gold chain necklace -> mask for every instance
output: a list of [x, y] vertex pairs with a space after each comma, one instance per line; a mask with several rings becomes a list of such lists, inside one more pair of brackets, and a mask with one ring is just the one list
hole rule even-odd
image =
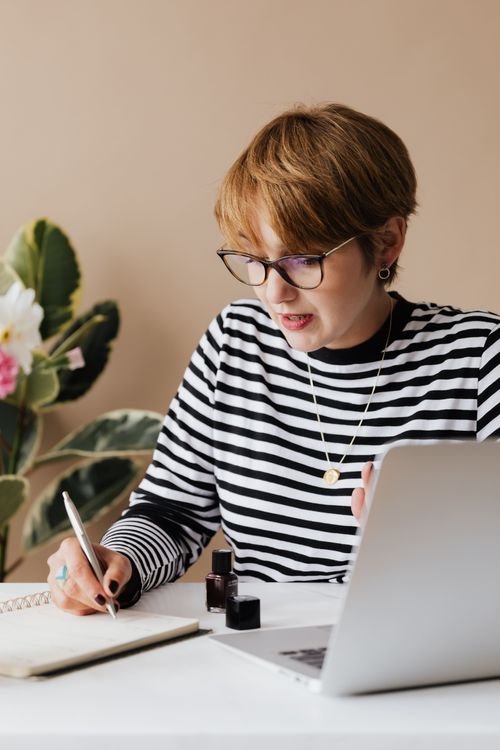
[[[311, 392], [316, 412], [319, 429], [328, 466], [327, 470], [323, 473], [323, 479], [326, 484], [331, 485], [335, 484], [339, 479], [341, 475], [340, 469], [332, 466], [323, 432], [322, 425], [319, 413], [308, 355], [306, 355], [306, 360], [309, 377]], [[377, 386], [391, 334], [393, 307], [392, 300], [390, 300], [390, 310], [388, 331], [379, 366], [369, 397], [360, 421], [357, 426], [353, 436], [344, 454], [337, 465], [341, 465], [349, 454], [350, 450], [356, 439], [370, 405], [373, 396]]]

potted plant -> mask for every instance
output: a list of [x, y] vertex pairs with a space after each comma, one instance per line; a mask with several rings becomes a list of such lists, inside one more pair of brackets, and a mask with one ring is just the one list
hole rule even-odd
[[[25, 225], [17, 232], [0, 261], [0, 582], [15, 569], [29, 553], [64, 533], [69, 527], [61, 497], [62, 490], [68, 490], [85, 522], [94, 521], [120, 500], [124, 493], [137, 482], [145, 461], [154, 447], [162, 421], [162, 414], [134, 409], [109, 411], [77, 429], [43, 454], [39, 453], [44, 414], [84, 396], [104, 370], [119, 329], [119, 310], [116, 301], [106, 300], [95, 304], [85, 313], [78, 315], [81, 287], [81, 271], [77, 254], [64, 230], [45, 219], [37, 219]], [[56, 476], [37, 498], [31, 500], [23, 527], [22, 557], [6, 569], [6, 554], [10, 522], [22, 505], [30, 500], [30, 474], [41, 465], [69, 459], [74, 459], [72, 466]]]

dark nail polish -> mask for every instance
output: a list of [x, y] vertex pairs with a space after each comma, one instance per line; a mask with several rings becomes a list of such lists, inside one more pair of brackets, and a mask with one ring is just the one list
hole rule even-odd
[[105, 597], [100, 594], [95, 597], [95, 599], [96, 603], [101, 606], [103, 606], [104, 605], [106, 601]]
[[236, 574], [231, 571], [231, 559], [232, 551], [229, 549], [221, 549], [212, 551], [212, 571], [206, 577], [206, 603], [208, 611], [222, 613], [226, 611], [226, 599], [230, 596], [236, 596], [238, 592], [238, 580]]
[[109, 584], [109, 588], [112, 594], [115, 594], [118, 589], [119, 584], [118, 583], [116, 580], [112, 580]]

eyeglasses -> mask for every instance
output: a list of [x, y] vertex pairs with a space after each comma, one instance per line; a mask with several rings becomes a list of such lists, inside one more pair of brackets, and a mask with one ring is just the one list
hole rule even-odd
[[323, 260], [356, 238], [354, 235], [339, 245], [321, 254], [297, 254], [284, 256], [273, 261], [266, 260], [251, 254], [243, 253], [228, 249], [220, 248], [217, 253], [229, 271], [238, 281], [251, 286], [260, 286], [268, 279], [269, 269], [273, 268], [288, 284], [301, 289], [313, 289], [319, 286], [323, 279]]

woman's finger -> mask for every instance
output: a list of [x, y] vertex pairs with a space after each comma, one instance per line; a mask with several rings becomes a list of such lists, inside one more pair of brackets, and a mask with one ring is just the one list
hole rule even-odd
[[355, 488], [352, 493], [351, 500], [351, 506], [354, 517], [359, 521], [363, 513], [366, 500], [366, 489], [368, 485], [373, 468], [373, 462], [367, 462], [362, 469], [362, 479], [364, 487]]
[[96, 553], [103, 564], [105, 570], [103, 582], [103, 586], [108, 595], [112, 597], [117, 597], [130, 579], [132, 574], [132, 565], [127, 557], [100, 545], [95, 545]]
[[73, 612], [84, 610], [106, 611], [105, 606], [108, 596], [94, 574], [77, 540], [73, 538], [66, 538], [61, 544], [58, 551], [48, 559], [49, 575], [47, 579], [50, 585], [55, 603], [65, 610]]
[[94, 614], [96, 610], [87, 606], [80, 602], [67, 597], [63, 589], [57, 585], [51, 585], [50, 576], [47, 580], [51, 586], [51, 596], [53, 603], [61, 609], [75, 615], [85, 615]]
[[355, 518], [359, 521], [361, 517], [363, 510], [365, 499], [365, 492], [363, 488], [359, 487], [353, 490], [351, 498], [351, 504], [352, 512]]
[[372, 462], [368, 462], [363, 466], [362, 473], [362, 479], [365, 489], [367, 488], [373, 468], [373, 464]]

